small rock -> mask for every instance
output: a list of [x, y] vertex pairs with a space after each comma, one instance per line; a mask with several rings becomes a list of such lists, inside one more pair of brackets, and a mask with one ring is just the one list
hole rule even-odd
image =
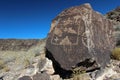
[[118, 79], [113, 79], [116, 80], [120, 80], [120, 78]]
[[60, 76], [58, 75], [54, 75], [50, 76], [51, 80], [60, 80]]
[[[44, 67], [39, 71], [44, 71], [48, 74], [53, 74], [55, 72], [52, 64], [52, 61], [47, 58], [46, 59], [46, 64], [45, 62]], [[41, 64], [41, 66], [42, 66], [42, 65]], [[40, 67], [40, 66], [39, 65], [39, 67]]]
[[18, 79], [19, 80], [32, 80], [31, 77], [27, 76], [24, 76]]
[[33, 76], [33, 80], [50, 80], [50, 76], [46, 73], [38, 73]]
[[120, 73], [118, 74], [113, 75], [109, 78], [115, 79], [119, 79], [118, 80], [120, 79]]

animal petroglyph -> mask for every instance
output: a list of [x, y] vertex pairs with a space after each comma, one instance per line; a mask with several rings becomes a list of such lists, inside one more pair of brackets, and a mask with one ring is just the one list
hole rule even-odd
[[55, 28], [54, 33], [56, 35], [60, 37], [61, 37], [63, 32], [62, 31], [61, 29], [57, 28]]
[[[51, 44], [58, 45], [62, 45], [60, 46], [67, 45], [67, 46], [74, 45], [78, 45], [78, 41], [79, 35], [80, 26], [78, 27], [79, 26], [75, 26], [77, 29], [76, 30], [71, 27], [65, 27], [67, 26], [63, 27], [65, 26], [59, 26], [58, 28], [57, 24], [53, 31], [53, 35], [51, 40]], [[76, 37], [73, 43], [72, 41], [71, 43], [70, 38], [72, 38], [73, 36], [74, 35], [70, 35], [72, 34], [76, 35]], [[66, 33], [66, 35], [63, 35], [63, 33]], [[67, 38], [68, 40], [65, 42], [65, 41]], [[68, 37], [68, 35], [69, 35], [69, 36]], [[56, 39], [57, 39], [57, 40], [56, 41]]]

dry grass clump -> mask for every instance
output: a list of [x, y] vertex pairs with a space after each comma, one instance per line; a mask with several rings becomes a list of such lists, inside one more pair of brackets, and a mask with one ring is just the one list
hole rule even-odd
[[5, 71], [3, 72], [8, 72], [10, 70], [8, 66], [7, 68], [7, 66], [3, 60], [0, 60], [0, 70]]
[[90, 80], [90, 76], [89, 75], [84, 73], [84, 74], [75, 75], [71, 80]]
[[[11, 69], [14, 70], [20, 70], [28, 67], [33, 64], [36, 58], [36, 57], [40, 57], [41, 59], [41, 52], [43, 55], [44, 49], [43, 45], [44, 47], [45, 45], [46, 44], [41, 44], [36, 46], [35, 46], [31, 48], [27, 51], [0, 51], [1, 56], [0, 57], [0, 69], [4, 69], [4, 71], [8, 71]], [[10, 66], [9, 66], [9, 62], [10, 64], [12, 61], [12, 65]], [[8, 65], [9, 67], [7, 67]], [[10, 69], [8, 68], [10, 67]]]
[[112, 57], [117, 60], [120, 60], [120, 48], [115, 48], [112, 52]]
[[11, 71], [15, 72], [19, 72], [25, 69], [30, 68], [32, 68], [30, 67], [35, 65], [33, 64], [40, 60], [41, 62], [41, 59], [45, 56], [43, 55], [45, 51], [44, 49], [45, 43], [41, 43], [41, 44], [31, 47], [28, 51], [0, 51], [0, 73], [9, 72], [13, 72]]

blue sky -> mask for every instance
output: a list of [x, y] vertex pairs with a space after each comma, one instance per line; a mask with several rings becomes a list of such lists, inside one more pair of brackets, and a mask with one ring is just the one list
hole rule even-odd
[[104, 14], [117, 7], [118, 6], [120, 6], [120, 0], [0, 0], [0, 38], [12, 38], [27, 39], [40, 38], [44, 38], [46, 37], [48, 32], [49, 32], [50, 26], [52, 19], [56, 16], [63, 10], [70, 7], [75, 6], [86, 3], [90, 3], [92, 6], [94, 10], [98, 11], [103, 14]]

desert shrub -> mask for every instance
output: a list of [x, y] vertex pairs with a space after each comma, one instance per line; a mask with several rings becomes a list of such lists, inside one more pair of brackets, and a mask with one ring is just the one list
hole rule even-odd
[[14, 62], [18, 55], [19, 56], [21, 55], [21, 52], [19, 52], [19, 55], [18, 52], [12, 51], [2, 51], [2, 53], [0, 57], [5, 63], [5, 64], [10, 62]]
[[112, 52], [112, 58], [119, 60], [120, 60], [120, 48], [115, 48]]
[[6, 72], [10, 71], [10, 68], [6, 66], [4, 66], [3, 71]]
[[30, 62], [27, 58], [26, 60], [24, 60], [23, 64], [26, 69], [29, 65], [30, 67]]
[[5, 64], [3, 60], [0, 60], [0, 70], [4, 68], [5, 66]]
[[[73, 74], [72, 72], [71, 77], [75, 78], [77, 78], [82, 74], [86, 73], [86, 70], [82, 67], [79, 67], [72, 69]], [[78, 79], [74, 79], [76, 80]]]
[[0, 60], [0, 70], [5, 71], [3, 72], [8, 72], [10, 70], [8, 66], [7, 66], [3, 60]]
[[73, 80], [90, 80], [90, 76], [89, 75], [84, 73], [84, 74], [75, 75], [72, 79]]

